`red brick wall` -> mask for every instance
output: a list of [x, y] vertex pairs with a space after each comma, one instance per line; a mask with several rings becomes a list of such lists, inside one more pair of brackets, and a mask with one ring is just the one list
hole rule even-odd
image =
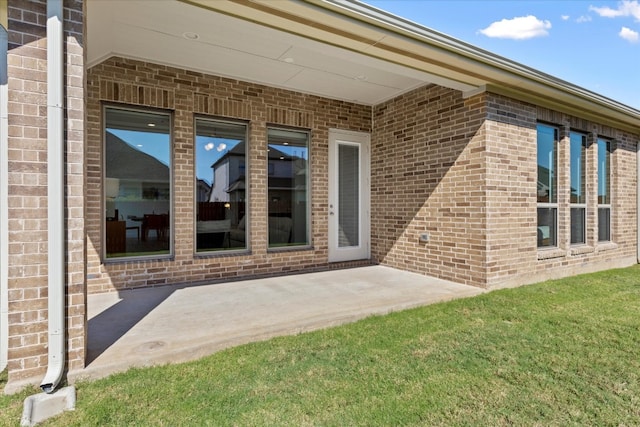
[[[370, 132], [371, 107], [322, 98], [128, 59], [112, 58], [88, 70], [87, 174], [88, 288], [90, 293], [153, 285], [204, 281], [314, 269], [327, 266], [328, 128], [334, 128]], [[106, 101], [125, 105], [155, 107], [174, 112], [174, 149], [175, 257], [171, 260], [157, 260], [103, 263], [100, 256], [103, 239], [101, 229], [102, 141], [101, 104]], [[249, 120], [250, 227], [251, 254], [194, 256], [194, 181], [193, 120], [194, 114]], [[303, 250], [267, 251], [267, 155], [266, 132], [267, 123], [311, 129], [311, 212], [312, 248]]]
[[[9, 339], [8, 370], [10, 383], [18, 383], [24, 379], [44, 374], [47, 364], [48, 325], [47, 320], [48, 277], [47, 210], [47, 152], [46, 1], [13, 0], [9, 2], [9, 71], [9, 201]], [[67, 332], [67, 368], [76, 369], [84, 365], [85, 312], [84, 207], [84, 96], [83, 5], [80, 0], [65, 0], [65, 53], [66, 57], [65, 72], [67, 87], [65, 91], [66, 181], [65, 207], [66, 244]]]

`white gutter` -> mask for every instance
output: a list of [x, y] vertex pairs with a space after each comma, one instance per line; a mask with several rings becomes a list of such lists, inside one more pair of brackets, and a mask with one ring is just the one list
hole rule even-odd
[[64, 113], [63, 109], [64, 81], [63, 62], [64, 58], [63, 39], [63, 0], [47, 0], [47, 104], [48, 200], [48, 370], [40, 386], [45, 393], [52, 393], [58, 385], [64, 373], [65, 357], [65, 242], [64, 201], [65, 197], [64, 176]]
[[4, 21], [0, 27], [0, 373], [7, 367], [8, 359], [8, 245], [8, 63], [7, 59], [8, 51], [8, 33]]
[[573, 95], [608, 109], [614, 110], [638, 120], [639, 110], [540, 71], [482, 49], [404, 18], [399, 17], [383, 10], [356, 0], [304, 0], [309, 3], [319, 5], [331, 5], [351, 16], [356, 16], [363, 20], [406, 37], [410, 37], [423, 43], [451, 52], [456, 56], [468, 58], [477, 63], [485, 64], [497, 70], [501, 70], [520, 77]]
[[636, 157], [637, 167], [636, 183], [637, 187], [637, 224], [636, 228], [637, 242], [637, 261], [640, 265], [640, 141], [637, 145], [637, 153]]

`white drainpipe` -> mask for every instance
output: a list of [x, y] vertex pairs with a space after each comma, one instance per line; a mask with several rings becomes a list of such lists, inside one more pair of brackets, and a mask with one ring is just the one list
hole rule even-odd
[[65, 357], [65, 233], [64, 210], [65, 189], [64, 184], [64, 115], [63, 106], [64, 82], [63, 61], [64, 57], [63, 40], [63, 0], [47, 0], [47, 112], [48, 200], [48, 370], [41, 384], [43, 391], [49, 394], [56, 389], [64, 373]]
[[3, 22], [0, 26], [0, 373], [6, 368], [8, 360], [8, 246], [8, 64], [7, 60], [8, 50], [8, 34]]
[[636, 181], [637, 189], [637, 223], [636, 227], [637, 241], [637, 262], [640, 263], [640, 140], [637, 145], [637, 157], [636, 155], [637, 169]]

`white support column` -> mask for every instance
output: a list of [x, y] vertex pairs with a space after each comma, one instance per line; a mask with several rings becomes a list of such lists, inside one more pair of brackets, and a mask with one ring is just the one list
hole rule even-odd
[[8, 41], [7, 2], [0, 2], [0, 372], [6, 368], [8, 360], [8, 335], [9, 331], [8, 324], [8, 63], [7, 59], [8, 51]]

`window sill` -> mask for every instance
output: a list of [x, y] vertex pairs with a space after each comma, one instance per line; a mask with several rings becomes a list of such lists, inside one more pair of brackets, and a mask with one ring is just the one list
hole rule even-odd
[[592, 246], [582, 245], [578, 246], [575, 246], [571, 247], [570, 251], [570, 255], [574, 256], [579, 255], [587, 254], [589, 253], [593, 253], [595, 250]]
[[134, 255], [128, 256], [108, 257], [104, 257], [102, 261], [104, 265], [111, 264], [118, 264], [134, 262], [160, 261], [174, 261], [174, 254], [162, 254], [160, 255]]
[[541, 249], [539, 247], [537, 257], [538, 255], [538, 260], [543, 260], [557, 258], [565, 257], [566, 255], [566, 251], [562, 249], [558, 248], [555, 248]]
[[596, 248], [596, 252], [601, 252], [618, 249], [618, 245], [616, 243], [610, 242], [602, 242], [597, 244]]
[[194, 258], [204, 258], [227, 257], [233, 257], [253, 255], [252, 254], [251, 250], [247, 249], [227, 249], [223, 250], [202, 251], [194, 253]]
[[280, 246], [268, 247], [267, 252], [268, 253], [293, 252], [291, 251], [309, 251], [313, 250], [313, 246], [311, 245], [292, 245], [290, 246]]

